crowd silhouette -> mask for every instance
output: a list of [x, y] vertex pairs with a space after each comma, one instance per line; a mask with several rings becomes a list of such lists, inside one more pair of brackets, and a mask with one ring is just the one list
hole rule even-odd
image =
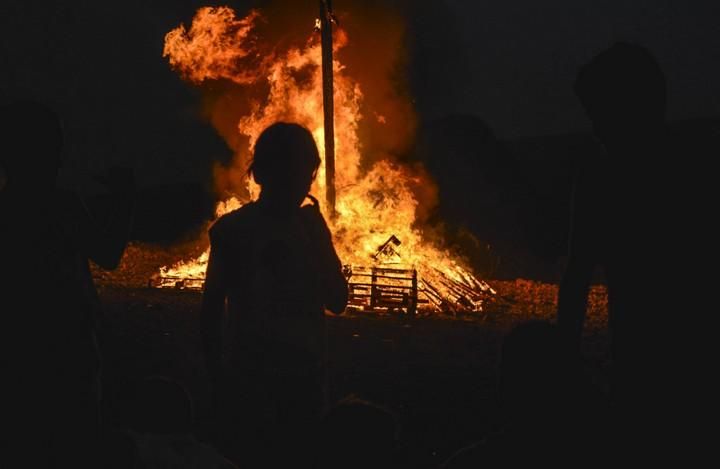
[[[221, 429], [208, 445], [194, 436], [193, 398], [181, 383], [158, 375], [139, 382], [128, 429], [112, 429], [105, 423], [100, 412], [102, 359], [96, 338], [103, 314], [88, 264], [90, 260], [107, 269], [116, 268], [129, 239], [134, 200], [133, 173], [119, 168], [110, 172], [105, 180], [110, 195], [105, 215], [94, 214], [85, 199], [54, 187], [63, 154], [63, 131], [59, 115], [34, 101], [19, 101], [0, 107], [0, 254], [1, 358], [4, 377], [0, 398], [5, 433], [1, 467], [64, 467], [223, 468], [242, 467], [373, 468], [408, 467], [397, 448], [398, 421], [391, 411], [353, 396], [335, 404], [327, 402], [327, 339], [325, 310], [342, 315], [348, 299], [347, 286], [329, 229], [310, 190], [321, 161], [312, 133], [295, 123], [274, 123], [258, 137], [249, 172], [262, 189], [258, 200], [218, 219], [209, 231], [211, 248], [201, 312], [204, 359], [213, 392], [213, 419]], [[574, 90], [605, 150], [601, 158], [581, 160], [573, 191], [568, 264], [560, 287], [557, 323], [533, 322], [518, 325], [504, 338], [498, 370], [498, 406], [504, 416], [502, 428], [452, 455], [443, 468], [516, 467], [527, 464], [580, 464], [590, 454], [608, 455], [650, 451], [672, 428], [658, 408], [667, 405], [665, 333], [673, 304], [666, 291], [656, 256], [670, 240], [665, 225], [676, 209], [666, 186], [671, 169], [666, 160], [685, 146], [666, 129], [666, 77], [651, 52], [639, 46], [619, 42], [601, 53], [579, 70]], [[612, 352], [612, 385], [610, 397], [595, 389], [583, 370], [583, 325], [590, 285], [597, 267], [602, 268], [607, 281]]]

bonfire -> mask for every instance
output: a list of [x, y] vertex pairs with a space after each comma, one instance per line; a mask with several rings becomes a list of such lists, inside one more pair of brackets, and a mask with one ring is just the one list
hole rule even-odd
[[[399, 163], [389, 156], [365, 162], [358, 129], [363, 119], [374, 119], [378, 125], [391, 125], [390, 119], [409, 118], [405, 116], [386, 116], [373, 111], [371, 115], [363, 115], [363, 85], [353, 78], [338, 58], [338, 52], [350, 45], [349, 35], [338, 23], [334, 15], [309, 25], [307, 35], [296, 43], [277, 48], [262, 37], [261, 29], [272, 20], [256, 9], [241, 18], [230, 7], [205, 7], [198, 10], [190, 26], [180, 25], [165, 36], [164, 54], [171, 67], [192, 85], [207, 88], [222, 83], [227, 92], [251, 97], [237, 107], [235, 120], [228, 126], [227, 118], [212, 121], [237, 154], [231, 167], [218, 169], [218, 180], [228, 174], [243, 175], [255, 141], [265, 128], [277, 121], [296, 122], [311, 130], [323, 160], [311, 192], [330, 202], [321, 205], [350, 284], [350, 307], [366, 311], [400, 311], [412, 314], [419, 309], [453, 311], [481, 311], [483, 301], [496, 292], [485, 282], [478, 279], [461, 257], [452, 252], [417, 219], [420, 204], [417, 188], [431, 183], [423, 172]], [[202, 289], [208, 257], [207, 251], [197, 258], [182, 260], [174, 265], [162, 268], [152, 283], [158, 287]], [[248, 178], [218, 205], [217, 217], [257, 198], [258, 186]], [[328, 55], [331, 61], [332, 85], [332, 151], [326, 154], [326, 139], [327, 85]], [[322, 28], [332, 28], [332, 54], [326, 54], [326, 75], [323, 81], [323, 53]], [[334, 162], [333, 175], [327, 175], [328, 161]]]

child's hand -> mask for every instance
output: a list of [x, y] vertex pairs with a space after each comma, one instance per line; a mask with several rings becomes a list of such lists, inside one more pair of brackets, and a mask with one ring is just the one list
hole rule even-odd
[[319, 210], [320, 206], [318, 201], [313, 195], [309, 194], [307, 194], [306, 197], [308, 199], [312, 202], [311, 205]]

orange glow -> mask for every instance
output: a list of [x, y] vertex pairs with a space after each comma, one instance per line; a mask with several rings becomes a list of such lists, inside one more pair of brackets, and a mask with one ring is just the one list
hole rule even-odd
[[[362, 113], [363, 94], [360, 84], [347, 74], [337, 55], [334, 64], [335, 79], [335, 114], [337, 217], [329, 222], [339, 256], [346, 265], [367, 266], [382, 262], [418, 270], [420, 294], [434, 289], [442, 299], [427, 293], [429, 304], [438, 307], [443, 301], [462, 305], [464, 309], [479, 310], [482, 302], [481, 292], [493, 292], [488, 285], [476, 279], [469, 268], [444, 248], [438, 240], [431, 240], [415, 222], [419, 203], [411, 188], [426, 182], [418, 172], [385, 159], [362, 168], [362, 148], [358, 133], [358, 124], [364, 117]], [[277, 121], [296, 122], [311, 130], [324, 162], [324, 143], [321, 56], [319, 35], [313, 35], [303, 44], [279, 52], [266, 47], [261, 54], [254, 27], [262, 17], [256, 9], [243, 19], [237, 19], [233, 10], [227, 7], [207, 8], [199, 9], [189, 29], [181, 25], [166, 35], [164, 54], [171, 66], [190, 82], [199, 85], [215, 80], [225, 80], [241, 86], [263, 85], [267, 95], [255, 101], [236, 123], [237, 132], [249, 140], [248, 154], [262, 130]], [[203, 279], [208, 256], [206, 251], [200, 258], [161, 269], [160, 277]], [[400, 240], [399, 256], [381, 261], [374, 257], [378, 250], [393, 234]], [[325, 173], [323, 164], [319, 170], [312, 192], [324, 200]], [[349, 39], [344, 30], [335, 31], [334, 46], [337, 52], [348, 45]], [[239, 207], [242, 203], [235, 198], [218, 206], [218, 216]], [[371, 112], [370, 118], [385, 126], [394, 117]], [[259, 192], [252, 181], [247, 181], [250, 198]]]
[[[163, 56], [168, 58], [171, 66], [181, 72], [186, 79], [198, 83], [208, 79], [227, 78], [241, 84], [252, 83], [256, 78], [255, 71], [240, 66], [254, 57], [252, 30], [259, 17], [259, 13], [256, 9], [240, 21], [230, 7], [205, 7], [198, 10], [189, 30], [181, 25], [166, 35]], [[207, 54], [212, 48], [212, 54]]]

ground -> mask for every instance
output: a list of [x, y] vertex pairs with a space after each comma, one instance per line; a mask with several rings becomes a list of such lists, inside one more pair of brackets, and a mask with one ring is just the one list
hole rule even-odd
[[[490, 283], [498, 292], [497, 298], [487, 304], [484, 312], [452, 317], [439, 314], [421, 317], [360, 315], [328, 317], [331, 397], [336, 399], [352, 393], [383, 405], [395, 412], [401, 425], [400, 440], [412, 467], [435, 467], [455, 450], [479, 438], [501, 419], [495, 403], [495, 368], [502, 336], [519, 322], [531, 319], [553, 319], [558, 286], [523, 280]], [[105, 405], [108, 419], [120, 426], [126, 417], [130, 385], [139, 378], [155, 374], [169, 375], [185, 383], [195, 399], [200, 437], [206, 435], [211, 424], [206, 417], [210, 390], [201, 352], [198, 322], [201, 295], [190, 291], [158, 290], [145, 287], [147, 259], [143, 261], [131, 250], [117, 273], [96, 275], [105, 311], [101, 339], [104, 358]], [[605, 383], [604, 369], [607, 360], [606, 303], [605, 288], [594, 287], [591, 297], [585, 343], [589, 371], [600, 387]]]

